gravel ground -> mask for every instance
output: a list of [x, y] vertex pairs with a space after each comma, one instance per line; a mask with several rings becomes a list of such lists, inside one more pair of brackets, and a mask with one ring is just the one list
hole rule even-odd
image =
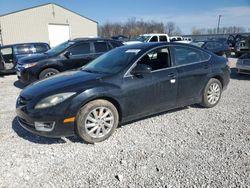
[[[167, 187], [250, 187], [250, 76], [238, 76], [232, 68], [232, 78], [227, 90], [223, 94], [222, 99], [218, 105], [211, 109], [206, 109], [195, 106], [186, 107], [122, 126], [106, 141], [93, 145], [88, 145], [81, 142], [77, 137], [57, 139], [50, 139], [30, 134], [19, 126], [15, 118], [15, 102], [20, 90], [15, 75], [0, 78], [0, 182], [0, 187]], [[231, 60], [231, 65], [234, 65], [235, 60]]]

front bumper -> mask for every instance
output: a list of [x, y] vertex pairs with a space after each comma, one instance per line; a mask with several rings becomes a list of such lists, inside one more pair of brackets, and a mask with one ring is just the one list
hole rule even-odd
[[17, 65], [15, 68], [16, 73], [18, 78], [22, 83], [26, 84], [31, 83], [35, 81], [37, 81], [37, 76], [30, 71], [29, 69], [25, 69], [18, 64]]
[[[75, 135], [75, 122], [63, 123], [63, 119], [64, 115], [59, 116], [56, 112], [51, 114], [50, 110], [47, 110], [47, 114], [46, 112], [41, 115], [41, 113], [37, 112], [28, 112], [26, 108], [21, 106], [17, 106], [16, 110], [17, 118], [18, 121], [21, 126], [28, 131], [34, 134], [47, 137], [64, 137], [71, 136]], [[48, 132], [44, 131], [38, 131], [35, 127], [35, 122], [53, 122], [54, 124], [53, 128], [52, 130]]]

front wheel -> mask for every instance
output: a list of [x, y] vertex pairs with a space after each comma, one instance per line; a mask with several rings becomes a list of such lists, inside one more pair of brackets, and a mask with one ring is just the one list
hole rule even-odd
[[209, 108], [213, 107], [217, 105], [221, 97], [222, 89], [222, 85], [220, 81], [217, 79], [213, 78], [211, 79], [210, 79], [205, 88], [203, 92], [202, 101], [201, 105], [204, 107]]
[[48, 68], [44, 70], [39, 74], [39, 80], [47, 78], [59, 73], [60, 72], [56, 69], [52, 68]]
[[76, 125], [76, 129], [78, 136], [84, 140], [85, 142], [90, 143], [100, 142], [105, 140], [110, 137], [117, 127], [118, 126], [119, 118], [118, 112], [116, 108], [113, 104], [108, 101], [104, 100], [95, 100], [88, 103], [81, 108], [78, 113], [77, 118]]

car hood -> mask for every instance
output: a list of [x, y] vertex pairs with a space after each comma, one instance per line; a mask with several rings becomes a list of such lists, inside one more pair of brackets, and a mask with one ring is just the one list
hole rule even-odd
[[29, 56], [23, 57], [20, 59], [19, 59], [18, 63], [21, 64], [33, 63], [35, 62], [49, 58], [49, 56], [47, 54], [43, 53], [41, 54], [34, 54]]
[[54, 94], [66, 92], [76, 92], [81, 91], [87, 86], [88, 82], [99, 80], [104, 76], [103, 74], [91, 73], [83, 71], [68, 71], [70, 72], [65, 72], [40, 81], [34, 83], [28, 86], [22, 91], [20, 95], [25, 98], [27, 99], [31, 99], [36, 97], [49, 96], [50, 94]]

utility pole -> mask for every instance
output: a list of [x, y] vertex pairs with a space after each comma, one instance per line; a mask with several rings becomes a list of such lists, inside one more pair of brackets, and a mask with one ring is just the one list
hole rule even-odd
[[223, 15], [219, 15], [218, 22], [217, 30], [217, 34], [219, 34], [220, 21], [222, 16]]

